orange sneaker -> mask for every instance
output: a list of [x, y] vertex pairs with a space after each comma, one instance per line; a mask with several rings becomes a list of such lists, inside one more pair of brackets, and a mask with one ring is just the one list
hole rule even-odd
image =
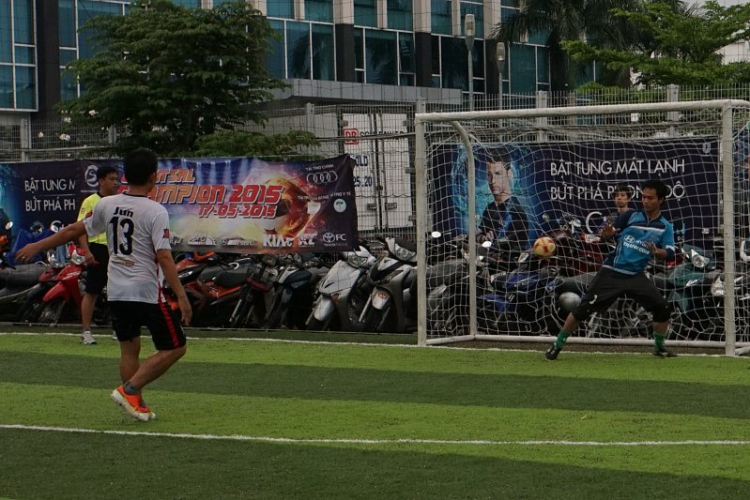
[[152, 411], [150, 409], [143, 398], [141, 394], [140, 396], [140, 407], [149, 414], [149, 420], [156, 420], [156, 414]]
[[140, 405], [142, 400], [140, 394], [130, 395], [125, 392], [123, 386], [119, 385], [111, 394], [111, 399], [119, 405], [132, 417], [141, 421], [148, 421], [150, 418], [150, 412], [148, 408]]

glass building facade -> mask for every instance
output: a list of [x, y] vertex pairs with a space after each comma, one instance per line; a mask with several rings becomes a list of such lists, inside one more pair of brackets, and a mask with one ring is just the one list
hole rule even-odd
[[[488, 53], [486, 39], [497, 22], [510, 16], [516, 9], [512, 0], [348, 0], [334, 4], [334, 0], [256, 0], [253, 4], [267, 16], [272, 27], [279, 34], [266, 61], [272, 75], [281, 79], [305, 79], [323, 87], [330, 81], [409, 87], [428, 87], [468, 91], [468, 54], [463, 33], [463, 22], [467, 13], [474, 14], [476, 22], [476, 36], [472, 53], [473, 93], [497, 94], [502, 77], [502, 93], [532, 93], [538, 90], [549, 90], [549, 57], [543, 34], [530, 34], [522, 43], [512, 44], [503, 67], [498, 67], [493, 55]], [[79, 33], [79, 28], [96, 15], [125, 15], [130, 5], [130, 0], [57, 0], [56, 6], [44, 12], [45, 20], [37, 19], [34, 0], [0, 0], [0, 111], [40, 111], [40, 88], [46, 96], [55, 92], [41, 80], [40, 65], [59, 67], [59, 96], [50, 96], [49, 103], [75, 98], [81, 91], [74, 78], [64, 70], [70, 61], [92, 55], [96, 49], [85, 33]], [[45, 47], [39, 47], [40, 26], [53, 21], [50, 16], [56, 16], [57, 39], [44, 41]], [[226, 0], [173, 0], [178, 4], [192, 8], [208, 8]]]

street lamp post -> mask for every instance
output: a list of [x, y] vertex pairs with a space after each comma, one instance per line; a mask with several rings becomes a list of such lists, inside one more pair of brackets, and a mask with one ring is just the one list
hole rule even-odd
[[474, 111], [473, 73], [473, 49], [475, 36], [476, 32], [475, 27], [475, 20], [474, 15], [469, 13], [470, 14], [466, 14], [464, 23], [465, 39], [468, 56], [468, 80], [469, 102], [469, 110]]
[[498, 109], [503, 109], [503, 70], [506, 57], [506, 51], [505, 44], [501, 42], [497, 44], [496, 55], [498, 68], [499, 78], [499, 92]]

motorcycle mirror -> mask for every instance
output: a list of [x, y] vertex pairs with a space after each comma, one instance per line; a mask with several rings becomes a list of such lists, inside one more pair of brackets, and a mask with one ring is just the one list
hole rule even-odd
[[740, 246], [739, 253], [741, 260], [746, 263], [750, 261], [750, 255], [747, 254], [746, 251], [748, 240], [749, 239], [745, 239], [740, 242]]

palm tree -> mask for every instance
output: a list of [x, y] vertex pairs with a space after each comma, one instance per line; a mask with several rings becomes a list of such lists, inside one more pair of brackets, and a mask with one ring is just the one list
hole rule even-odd
[[[605, 46], [622, 48], [637, 43], [637, 33], [622, 19], [611, 15], [611, 9], [618, 8], [629, 10], [642, 10], [643, 0], [523, 0], [519, 11], [496, 26], [491, 35], [496, 41], [511, 44], [518, 41], [526, 34], [547, 33], [546, 43], [549, 49], [551, 90], [556, 91], [572, 90], [575, 86], [576, 67], [562, 47], [562, 41], [579, 40], [584, 37], [590, 42]], [[610, 75], [615, 81], [621, 81], [625, 75]], [[681, 0], [671, 0], [667, 3], [682, 4]]]

